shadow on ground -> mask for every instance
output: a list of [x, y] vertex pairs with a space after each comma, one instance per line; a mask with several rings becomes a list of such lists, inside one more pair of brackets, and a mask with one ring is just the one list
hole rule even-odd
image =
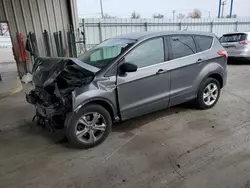
[[250, 65], [250, 60], [242, 60], [231, 58], [228, 59], [228, 64], [231, 65]]
[[[122, 122], [117, 123], [113, 125], [112, 132], [126, 133], [139, 128], [158, 119], [160, 119], [169, 116], [173, 114], [176, 114], [184, 112], [190, 109], [196, 109], [193, 105], [189, 103], [185, 103], [180, 105], [155, 112], [144, 115]], [[53, 132], [47, 125], [45, 128], [41, 127], [37, 127], [36, 122], [32, 122], [31, 120], [26, 122], [22, 122], [19, 126], [19, 131], [25, 131], [29, 134], [36, 135], [40, 137], [44, 137], [45, 139], [50, 141], [52, 144], [56, 144], [61, 145], [66, 148], [73, 149], [74, 149], [68, 142], [65, 136], [64, 135], [64, 130], [57, 130]]]
[[131, 131], [134, 129], [140, 128], [141, 127], [158, 119], [169, 116], [173, 114], [177, 114], [188, 110], [191, 109], [195, 109], [195, 107], [190, 103], [186, 103], [174, 107], [168, 108], [155, 112], [148, 114], [143, 115], [126, 121], [114, 124], [113, 127], [112, 131], [115, 132], [126, 132]]

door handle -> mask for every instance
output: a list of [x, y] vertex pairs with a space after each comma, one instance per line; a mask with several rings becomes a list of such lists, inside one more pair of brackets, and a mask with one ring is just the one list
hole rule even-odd
[[203, 60], [201, 58], [199, 59], [198, 59], [196, 63], [202, 63]]
[[167, 70], [165, 69], [160, 69], [155, 73], [157, 74], [161, 74], [167, 72]]

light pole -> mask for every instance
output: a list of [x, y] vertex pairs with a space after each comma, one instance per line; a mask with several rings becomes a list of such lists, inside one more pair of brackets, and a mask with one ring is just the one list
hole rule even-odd
[[208, 14], [208, 18], [210, 18], [210, 15], [211, 11], [209, 10], [207, 10]]
[[174, 10], [172, 11], [173, 15], [173, 22], [174, 22], [176, 10]]
[[104, 17], [103, 8], [102, 1], [103, 0], [100, 0], [101, 15], [103, 19]]
[[222, 5], [222, 19], [224, 16], [224, 6], [225, 6], [227, 2], [228, 1], [224, 0], [221, 5]]

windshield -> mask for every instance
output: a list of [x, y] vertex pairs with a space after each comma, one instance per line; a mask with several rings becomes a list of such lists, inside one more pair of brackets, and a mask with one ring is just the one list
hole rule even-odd
[[79, 60], [90, 65], [100, 68], [102, 68], [107, 65], [113, 60], [121, 54], [126, 50], [132, 45], [136, 42], [136, 40], [128, 39], [108, 39], [94, 47], [88, 51], [78, 57]]

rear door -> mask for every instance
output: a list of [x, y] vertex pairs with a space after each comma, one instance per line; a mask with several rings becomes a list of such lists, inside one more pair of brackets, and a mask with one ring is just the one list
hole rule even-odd
[[202, 66], [203, 60], [198, 52], [194, 39], [191, 35], [174, 35], [169, 37], [169, 43], [171, 47], [170, 55], [169, 68], [171, 79], [171, 91], [170, 104], [171, 106], [185, 102], [196, 97], [196, 90], [194, 89], [193, 84], [197, 78], [201, 70]]
[[246, 46], [243, 41], [246, 41], [247, 39], [247, 34], [243, 33], [232, 33], [234, 34], [229, 34], [223, 35], [220, 39], [220, 41], [222, 45], [228, 53], [229, 56], [239, 55], [241, 53], [245, 51], [243, 50], [247, 47]]
[[138, 66], [138, 70], [135, 72], [126, 73], [125, 75], [117, 75], [117, 86], [119, 106], [122, 119], [126, 119], [144, 114], [164, 108], [168, 107], [170, 92], [170, 75], [167, 69], [167, 54], [165, 50], [164, 37], [157, 37], [159, 38], [150, 39], [140, 44], [131, 51], [126, 55], [121, 63], [132, 63]]

